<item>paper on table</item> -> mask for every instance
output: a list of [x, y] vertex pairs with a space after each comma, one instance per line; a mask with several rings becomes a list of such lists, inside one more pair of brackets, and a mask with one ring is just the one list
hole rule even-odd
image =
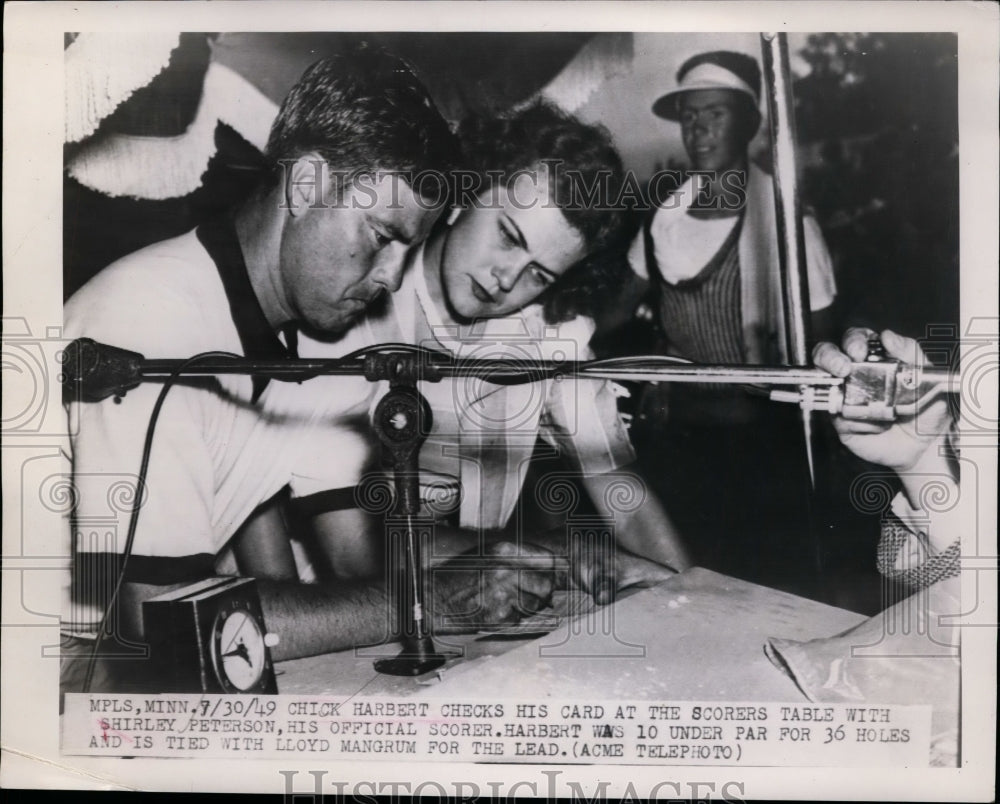
[[931, 765], [954, 766], [958, 763], [958, 724], [960, 669], [958, 629], [942, 622], [944, 616], [958, 613], [958, 582], [956, 578], [940, 582], [911, 596], [855, 627], [833, 637], [804, 641], [770, 638], [764, 647], [768, 658], [793, 679], [804, 694], [814, 702], [880, 704], [927, 704], [933, 707], [931, 730]]

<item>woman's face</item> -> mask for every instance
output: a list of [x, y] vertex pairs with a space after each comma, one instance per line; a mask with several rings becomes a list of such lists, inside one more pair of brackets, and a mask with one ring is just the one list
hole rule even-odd
[[501, 187], [479, 198], [479, 203], [463, 211], [444, 235], [440, 272], [444, 294], [452, 312], [465, 319], [500, 317], [520, 309], [532, 302], [574, 264], [587, 255], [583, 236], [572, 227], [550, 197], [548, 180], [544, 170], [525, 171], [507, 188]]

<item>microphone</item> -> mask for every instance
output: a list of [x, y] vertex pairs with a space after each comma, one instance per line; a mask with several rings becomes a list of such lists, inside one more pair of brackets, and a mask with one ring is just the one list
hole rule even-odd
[[96, 402], [113, 395], [119, 396], [140, 384], [144, 355], [127, 350], [99, 343], [89, 338], [78, 338], [67, 346], [62, 355], [63, 369], [61, 379], [65, 391], [74, 398], [89, 402]]

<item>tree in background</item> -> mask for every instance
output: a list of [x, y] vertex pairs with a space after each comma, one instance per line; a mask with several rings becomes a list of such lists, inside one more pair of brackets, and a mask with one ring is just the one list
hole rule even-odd
[[957, 328], [959, 309], [957, 41], [955, 34], [829, 33], [811, 35], [799, 55], [809, 64], [811, 72], [795, 81], [798, 132], [802, 150], [806, 197], [816, 211], [837, 265], [842, 315], [846, 324], [863, 323], [879, 328], [888, 326], [921, 338], [930, 326], [949, 325]]
[[[957, 38], [952, 34], [812, 34], [799, 54], [811, 69], [794, 83], [800, 156], [804, 181], [803, 194], [821, 225], [837, 269], [839, 317], [844, 325], [864, 324], [876, 329], [889, 327], [924, 340], [929, 334], [944, 336], [951, 348], [959, 331], [959, 249], [957, 79]], [[902, 591], [876, 577], [870, 566], [879, 532], [874, 518], [850, 505], [850, 485], [861, 473], [878, 470], [842, 449], [828, 426], [821, 425], [824, 481], [815, 502], [818, 519], [827, 528], [823, 541], [834, 602], [860, 610], [876, 611], [892, 603]]]

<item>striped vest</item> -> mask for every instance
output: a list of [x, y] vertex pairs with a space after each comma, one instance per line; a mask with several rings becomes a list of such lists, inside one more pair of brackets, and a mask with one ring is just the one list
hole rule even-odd
[[655, 260], [649, 222], [646, 227], [647, 247], [646, 251], [650, 276], [659, 279], [655, 284], [661, 323], [670, 353], [702, 363], [744, 363], [738, 242], [742, 224], [740, 219], [714, 256], [698, 274], [675, 284], [664, 281]]
[[[668, 353], [706, 364], [743, 364], [747, 362], [743, 333], [740, 265], [738, 244], [743, 224], [742, 216], [713, 257], [694, 277], [674, 283], [665, 281], [655, 260], [650, 217], [645, 226], [647, 266], [656, 297], [660, 323], [665, 339]], [[744, 392], [733, 386], [718, 384], [676, 384], [669, 389], [671, 417], [704, 422], [744, 421], [753, 417]]]

